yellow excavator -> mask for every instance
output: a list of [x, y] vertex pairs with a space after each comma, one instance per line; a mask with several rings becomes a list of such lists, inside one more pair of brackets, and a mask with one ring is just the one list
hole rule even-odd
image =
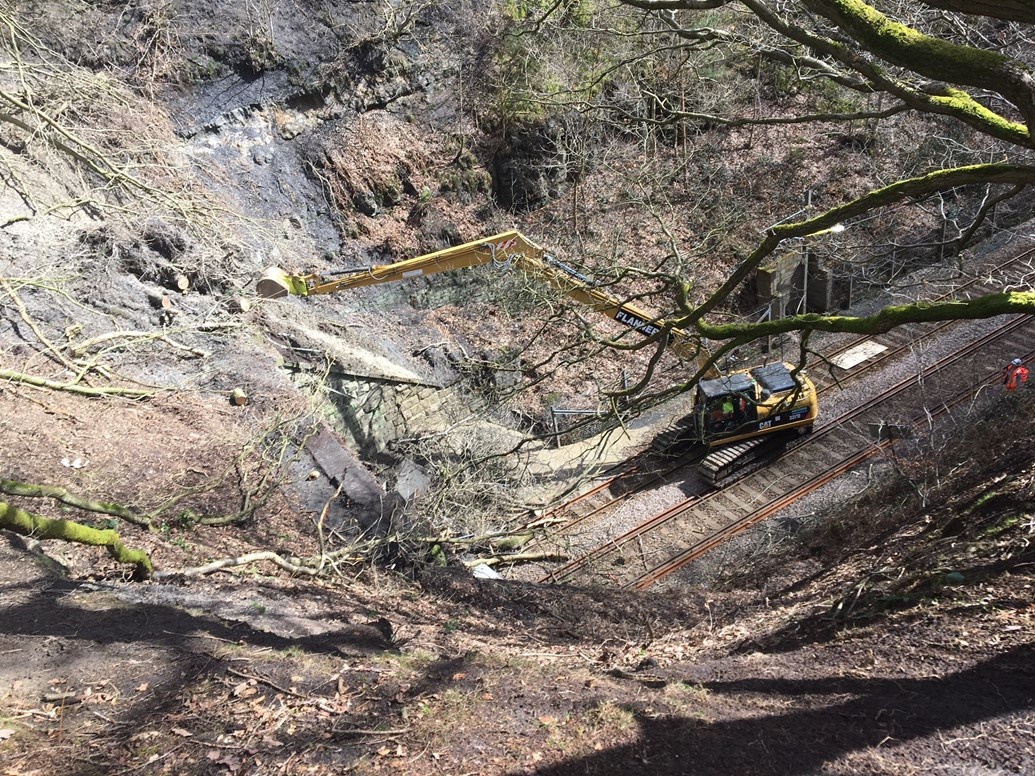
[[[328, 274], [290, 274], [277, 267], [268, 268], [255, 287], [260, 298], [275, 299], [290, 295], [305, 296], [327, 294], [453, 270], [489, 264], [503, 268], [515, 267], [548, 283], [571, 298], [648, 337], [664, 337], [667, 348], [677, 356], [703, 366], [709, 363], [699, 338], [617, 298], [519, 232], [510, 231], [424, 255], [392, 263], [338, 271]], [[702, 474], [715, 485], [774, 453], [773, 449], [786, 442], [787, 432], [808, 433], [818, 417], [815, 385], [804, 373], [781, 361], [720, 375], [712, 366], [698, 383], [693, 410], [693, 439], [710, 449], [698, 467]]]

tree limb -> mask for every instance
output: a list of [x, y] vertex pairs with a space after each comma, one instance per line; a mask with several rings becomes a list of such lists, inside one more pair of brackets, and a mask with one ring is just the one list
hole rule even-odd
[[163, 578], [175, 576], [185, 576], [190, 577], [206, 575], [221, 570], [244, 565], [255, 562], [268, 561], [293, 574], [307, 576], [315, 576], [320, 573], [318, 569], [303, 564], [301, 560], [296, 558], [287, 559], [272, 551], [260, 551], [232, 558], [225, 558], [200, 566], [166, 572], [158, 572], [155, 578]]
[[119, 505], [109, 502], [96, 501], [80, 497], [71, 493], [63, 487], [29, 484], [11, 480], [0, 479], [0, 492], [10, 495], [32, 498], [51, 498], [63, 504], [87, 511], [115, 516], [137, 525], [150, 529], [152, 525], [150, 518], [136, 513]]
[[879, 334], [908, 323], [984, 319], [999, 315], [1020, 314], [1035, 314], [1035, 292], [1014, 291], [977, 297], [972, 299], [933, 302], [923, 301], [886, 307], [873, 316], [859, 317], [810, 313], [754, 323], [709, 324], [703, 321], [698, 322], [697, 329], [709, 338], [724, 339], [743, 336], [752, 339], [798, 331], [804, 332], [819, 331], [865, 334]]
[[85, 350], [107, 342], [123, 339], [139, 339], [160, 341], [176, 349], [182, 350], [200, 357], [207, 357], [211, 355], [209, 352], [178, 343], [169, 338], [165, 332], [130, 331], [112, 331], [89, 339], [73, 343], [68, 346], [69, 352], [76, 356], [82, 355]]
[[157, 391], [150, 390], [116, 387], [90, 387], [68, 383], [63, 383], [6, 369], [0, 369], [0, 381], [4, 380], [31, 385], [35, 387], [68, 392], [91, 397], [112, 396], [119, 396], [131, 398], [152, 398]]
[[[861, 0], [804, 0], [805, 6], [832, 21], [857, 43], [880, 58], [932, 79], [984, 89], [1000, 94], [1020, 110], [1030, 130], [1035, 124], [1035, 83], [1031, 70], [1023, 63], [1001, 53], [953, 43], [924, 34], [881, 13]], [[957, 98], [963, 99], [962, 91]]]
[[[716, 292], [682, 318], [673, 321], [674, 325], [686, 328], [694, 327], [705, 337], [723, 339], [736, 335], [713, 337], [707, 332], [720, 330], [702, 323], [704, 316], [713, 311], [729, 297], [766, 258], [772, 254], [783, 239], [808, 236], [831, 228], [851, 218], [908, 198], [920, 198], [959, 186], [981, 183], [996, 183], [1026, 185], [1035, 184], [1035, 165], [979, 164], [937, 171], [921, 176], [895, 182], [805, 221], [779, 225], [771, 228], [760, 244], [729, 276]], [[737, 331], [746, 335], [748, 330], [757, 331], [752, 324], [745, 324], [739, 329], [720, 327], [723, 331]], [[1004, 312], [1025, 312], [1019, 309], [1009, 309]], [[972, 317], [989, 317], [983, 314]], [[1001, 314], [993, 312], [987, 315]]]
[[55, 539], [82, 544], [106, 547], [110, 556], [120, 563], [128, 563], [136, 565], [134, 576], [137, 580], [150, 578], [154, 571], [151, 560], [146, 552], [130, 548], [125, 545], [116, 531], [108, 529], [97, 529], [72, 521], [50, 519], [13, 506], [0, 500], [0, 527], [22, 535], [42, 540]]

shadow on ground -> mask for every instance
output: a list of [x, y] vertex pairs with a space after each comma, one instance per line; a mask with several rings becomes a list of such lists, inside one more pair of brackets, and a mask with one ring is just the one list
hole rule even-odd
[[[981, 758], [995, 760], [983, 763], [982, 773], [1034, 773], [1035, 761], [1030, 738], [1030, 712], [1035, 706], [1035, 648], [1028, 643], [977, 665], [942, 678], [900, 679], [837, 677], [801, 681], [765, 678], [702, 682], [699, 686], [712, 697], [743, 701], [745, 718], [712, 723], [704, 719], [675, 718], [653, 719], [639, 712], [640, 735], [636, 743], [536, 771], [541, 776], [636, 773], [723, 776], [730, 774], [808, 774], [824, 772], [823, 765], [834, 761], [849, 762], [853, 751], [895, 749], [896, 745], [930, 739], [931, 762], [945, 762], [946, 749], [965, 748], [968, 735], [959, 733], [960, 727], [979, 728], [983, 722], [1014, 715], [1026, 724], [998, 724], [991, 741], [983, 741]], [[781, 697], [799, 708], [805, 698], [812, 708], [757, 716], [760, 698], [771, 708], [778, 707]]]

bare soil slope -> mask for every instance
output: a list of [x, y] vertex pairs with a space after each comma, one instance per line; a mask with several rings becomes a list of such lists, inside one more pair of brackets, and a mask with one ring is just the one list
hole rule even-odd
[[[388, 571], [358, 571], [350, 581], [312, 581], [261, 568], [188, 580], [141, 583], [118, 582], [100, 554], [67, 546], [47, 547], [72, 570], [64, 571], [8, 534], [1, 549], [0, 652], [4, 655], [0, 753], [8, 773], [188, 773], [554, 773], [789, 774], [1030, 773], [1035, 767], [1031, 739], [1035, 700], [1032, 516], [1035, 466], [1025, 449], [995, 438], [1011, 427], [1032, 434], [1030, 397], [1025, 396], [1018, 420], [989, 420], [986, 460], [942, 461], [955, 475], [922, 506], [902, 482], [893, 483], [800, 540], [800, 556], [786, 554], [712, 589], [635, 594], [475, 580], [460, 570], [431, 570], [412, 583]], [[200, 530], [131, 537], [167, 564], [301, 539], [307, 534], [289, 509], [248, 531]], [[109, 403], [90, 403], [72, 416], [45, 394], [34, 420], [67, 423], [79, 439], [102, 439], [111, 422]], [[153, 424], [204, 449], [210, 440], [197, 425], [178, 431], [177, 409], [160, 403], [146, 409]], [[121, 447], [129, 459], [154, 454], [147, 440], [126, 436]]]
[[[136, 582], [101, 549], [0, 535], [0, 768], [3, 774], [541, 773], [658, 774], [988, 774], [1033, 772], [1032, 514], [1035, 474], [1027, 440], [1035, 436], [1030, 395], [958, 446], [961, 454], [823, 522], [827, 532], [803, 535], [794, 551], [706, 586], [639, 594], [480, 581], [458, 569], [403, 567], [389, 547], [371, 564], [355, 505], [301, 448], [326, 423], [331, 408], [279, 364], [274, 341], [304, 346], [308, 332], [362, 355], [346, 366], [381, 363], [431, 381], [436, 367], [421, 349], [446, 336], [477, 351], [529, 340], [558, 323], [509, 318], [493, 304], [429, 312], [403, 298], [364, 296], [317, 305], [251, 305], [254, 280], [270, 262], [305, 269], [400, 257], [512, 226], [519, 217], [494, 210], [486, 189], [487, 164], [456, 141], [470, 119], [455, 107], [460, 65], [479, 64], [479, 35], [497, 21], [488, 10], [466, 29], [472, 4], [429, 4], [441, 29], [380, 13], [381, 3], [330, 2], [308, 15], [289, 3], [266, 6], [259, 25], [249, 6], [223, 2], [122, 5], [37, 3], [2, 34], [18, 34], [25, 66], [0, 76], [119, 169], [88, 174], [46, 134], [0, 125], [0, 479], [47, 485], [154, 517], [149, 529], [52, 499], [10, 497], [25, 510], [113, 529], [167, 573], [261, 552], [308, 559], [334, 547], [321, 576], [293, 575], [261, 558], [217, 573]], [[626, 231], [659, 251], [655, 232], [635, 224], [617, 172], [584, 207], [603, 243]], [[595, 391], [602, 369], [580, 360], [558, 385]], [[554, 226], [567, 217], [563, 202], [527, 220]], [[530, 363], [545, 362], [556, 344], [544, 336], [527, 355]], [[702, 288], [722, 274], [728, 257], [699, 270]], [[367, 476], [378, 492], [388, 478], [369, 460]], [[322, 518], [327, 504], [339, 509], [334, 527]], [[805, 188], [770, 176], [769, 186]]]

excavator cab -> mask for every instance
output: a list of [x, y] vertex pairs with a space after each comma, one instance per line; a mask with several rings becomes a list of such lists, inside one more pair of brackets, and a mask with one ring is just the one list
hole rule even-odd
[[793, 375], [791, 365], [784, 363], [773, 363], [735, 372], [725, 376], [700, 381], [695, 399], [695, 417], [699, 438], [710, 445], [725, 444], [782, 430], [811, 427], [817, 416], [814, 384], [803, 374]]
[[757, 385], [747, 372], [738, 372], [731, 375], [700, 381], [696, 403], [698, 410], [698, 423], [702, 438], [706, 440], [732, 436], [749, 423], [753, 423], [757, 418], [758, 393]]

